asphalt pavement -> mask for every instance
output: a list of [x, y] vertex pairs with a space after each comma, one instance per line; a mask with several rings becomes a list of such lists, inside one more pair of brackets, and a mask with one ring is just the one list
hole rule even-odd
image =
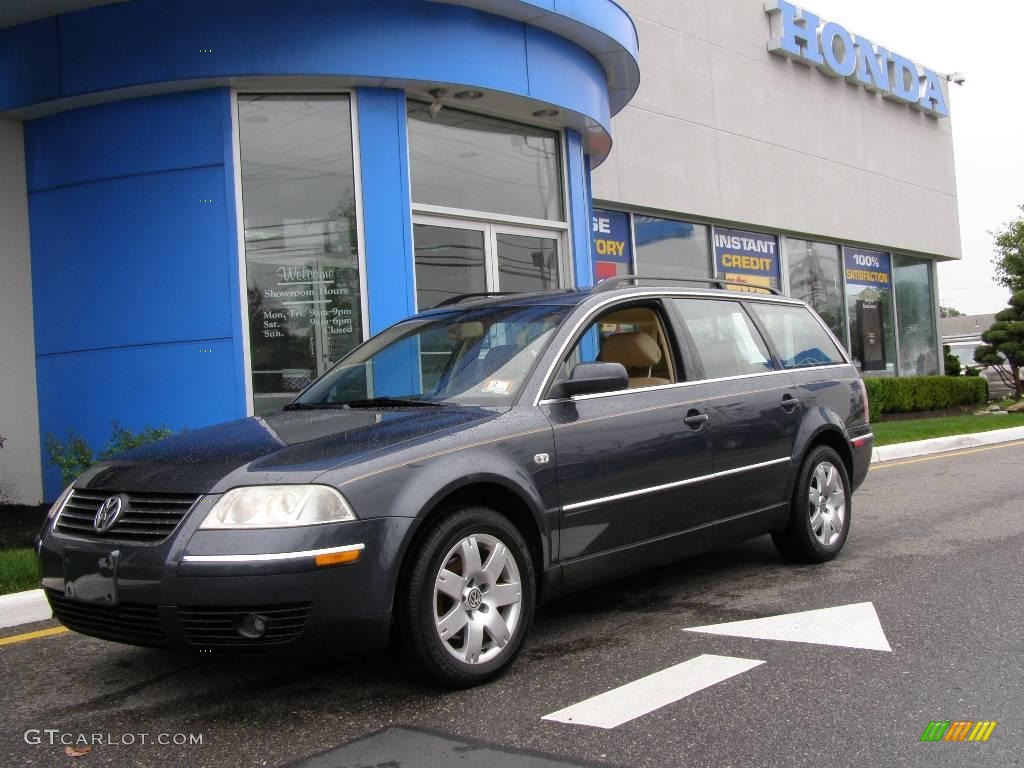
[[[1024, 480], [1024, 444], [1016, 443], [875, 465], [854, 499], [852, 532], [843, 553], [833, 563], [797, 567], [781, 560], [766, 537], [562, 599], [541, 609], [522, 657], [501, 680], [469, 691], [443, 692], [411, 682], [387, 655], [352, 661], [185, 656], [112, 644], [67, 632], [0, 646], [0, 764], [7, 766], [345, 766], [621, 766], [1011, 766], [1024, 764]], [[932, 721], [996, 721], [988, 741], [920, 741]], [[837, 610], [777, 621], [768, 628], [719, 628], [721, 635], [687, 629], [831, 608]], [[55, 625], [50, 621], [1, 631], [2, 638]], [[65, 753], [85, 736], [93, 748], [78, 758]], [[585, 725], [570, 718], [584, 715], [606, 725]]]

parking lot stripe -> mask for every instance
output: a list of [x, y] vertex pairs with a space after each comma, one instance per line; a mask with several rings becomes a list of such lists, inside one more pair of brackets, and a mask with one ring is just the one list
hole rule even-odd
[[59, 626], [11, 636], [0, 638], [0, 646], [10, 645], [36, 639], [67, 633], [70, 631], [65, 627]]
[[765, 663], [765, 661], [705, 654], [598, 695], [563, 709], [544, 716], [545, 720], [611, 729], [682, 699], [692, 694]]
[[684, 631], [748, 638], [806, 643], [892, 652], [872, 602], [858, 603], [726, 623], [689, 628]]

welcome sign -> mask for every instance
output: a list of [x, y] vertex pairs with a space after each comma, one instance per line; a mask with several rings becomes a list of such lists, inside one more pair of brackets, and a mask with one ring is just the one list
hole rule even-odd
[[828, 76], [845, 79], [850, 83], [881, 94], [885, 98], [905, 103], [935, 118], [949, 117], [949, 108], [940, 83], [941, 76], [929, 69], [919, 66], [909, 59], [875, 44], [866, 38], [853, 35], [836, 22], [824, 22], [816, 15], [783, 0], [768, 0], [764, 6], [770, 18], [772, 36], [767, 48], [770, 52], [819, 69]]

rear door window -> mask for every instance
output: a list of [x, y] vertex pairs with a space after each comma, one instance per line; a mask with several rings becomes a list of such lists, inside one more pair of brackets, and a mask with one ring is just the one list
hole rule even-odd
[[674, 299], [674, 303], [694, 343], [704, 369], [706, 377], [710, 379], [764, 373], [773, 369], [769, 352], [757, 329], [738, 301], [690, 299]]
[[755, 302], [748, 304], [756, 318], [761, 322], [773, 343], [784, 368], [791, 369], [845, 363], [840, 350], [821, 324], [808, 308], [800, 305], [789, 305]]

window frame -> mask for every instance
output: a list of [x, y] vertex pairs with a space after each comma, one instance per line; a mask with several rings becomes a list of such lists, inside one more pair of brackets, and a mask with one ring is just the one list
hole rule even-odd
[[[675, 314], [666, 301], [667, 296], [652, 295], [636, 297], [625, 297], [618, 301], [599, 305], [588, 312], [577, 324], [568, 340], [562, 344], [541, 385], [534, 405], [540, 405], [628, 394], [638, 394], [696, 384], [701, 380], [691, 375], [695, 372], [694, 363], [687, 342], [680, 334], [681, 330]], [[678, 380], [667, 384], [638, 388], [629, 388], [593, 394], [573, 396], [568, 398], [550, 398], [549, 394], [551, 387], [560, 380], [558, 372], [589, 328], [602, 317], [632, 307], [647, 307], [657, 313], [666, 337], [669, 354], [673, 355], [672, 365]]]
[[772, 335], [765, 324], [753, 309], [755, 305], [749, 302], [744, 302], [744, 307], [752, 321], [758, 329], [773, 359], [775, 370], [791, 372], [806, 370], [814, 370], [844, 364], [848, 357], [848, 354], [828, 326], [820, 316], [810, 305], [803, 302], [799, 305], [785, 304], [778, 302], [767, 301], [758, 303], [775, 306], [798, 307], [808, 315], [825, 332], [826, 336], [834, 345], [840, 354], [841, 362], [833, 362], [804, 366], [785, 367], [784, 360]]
[[348, 97], [349, 110], [356, 230], [356, 253], [359, 275], [361, 324], [359, 342], [352, 351], [363, 345], [370, 337], [369, 296], [368, 289], [361, 154], [360, 147], [358, 94], [356, 88], [291, 88], [239, 85], [229, 88], [230, 111], [231, 151], [235, 224], [235, 245], [237, 264], [240, 331], [246, 416], [255, 416], [255, 395], [253, 385], [251, 338], [247, 291], [248, 269], [245, 242], [244, 206], [242, 196], [242, 166], [239, 115], [239, 100], [249, 96], [298, 98], [307, 97]]
[[[733, 292], [735, 296], [682, 295], [672, 296], [671, 309], [681, 329], [696, 365], [695, 369], [700, 375], [699, 382], [711, 382], [775, 374], [785, 372], [781, 365], [773, 347], [767, 338], [764, 330], [747, 306], [747, 301], [742, 298], [741, 292]], [[772, 368], [761, 372], [755, 372], [722, 377], [708, 377], [697, 345], [690, 332], [682, 313], [675, 304], [676, 300], [713, 301], [730, 302], [739, 305], [759, 336], [767, 352]]]
[[412, 217], [413, 239], [411, 256], [412, 260], [413, 296], [417, 312], [427, 311], [419, 306], [416, 279], [416, 260], [415, 227], [419, 225], [442, 227], [479, 232], [483, 234], [485, 281], [485, 290], [489, 292], [501, 291], [500, 284], [497, 237], [503, 234], [526, 236], [555, 240], [557, 249], [558, 277], [557, 289], [567, 288], [572, 284], [570, 279], [567, 229], [520, 225], [475, 217], [419, 214], [414, 208]]

